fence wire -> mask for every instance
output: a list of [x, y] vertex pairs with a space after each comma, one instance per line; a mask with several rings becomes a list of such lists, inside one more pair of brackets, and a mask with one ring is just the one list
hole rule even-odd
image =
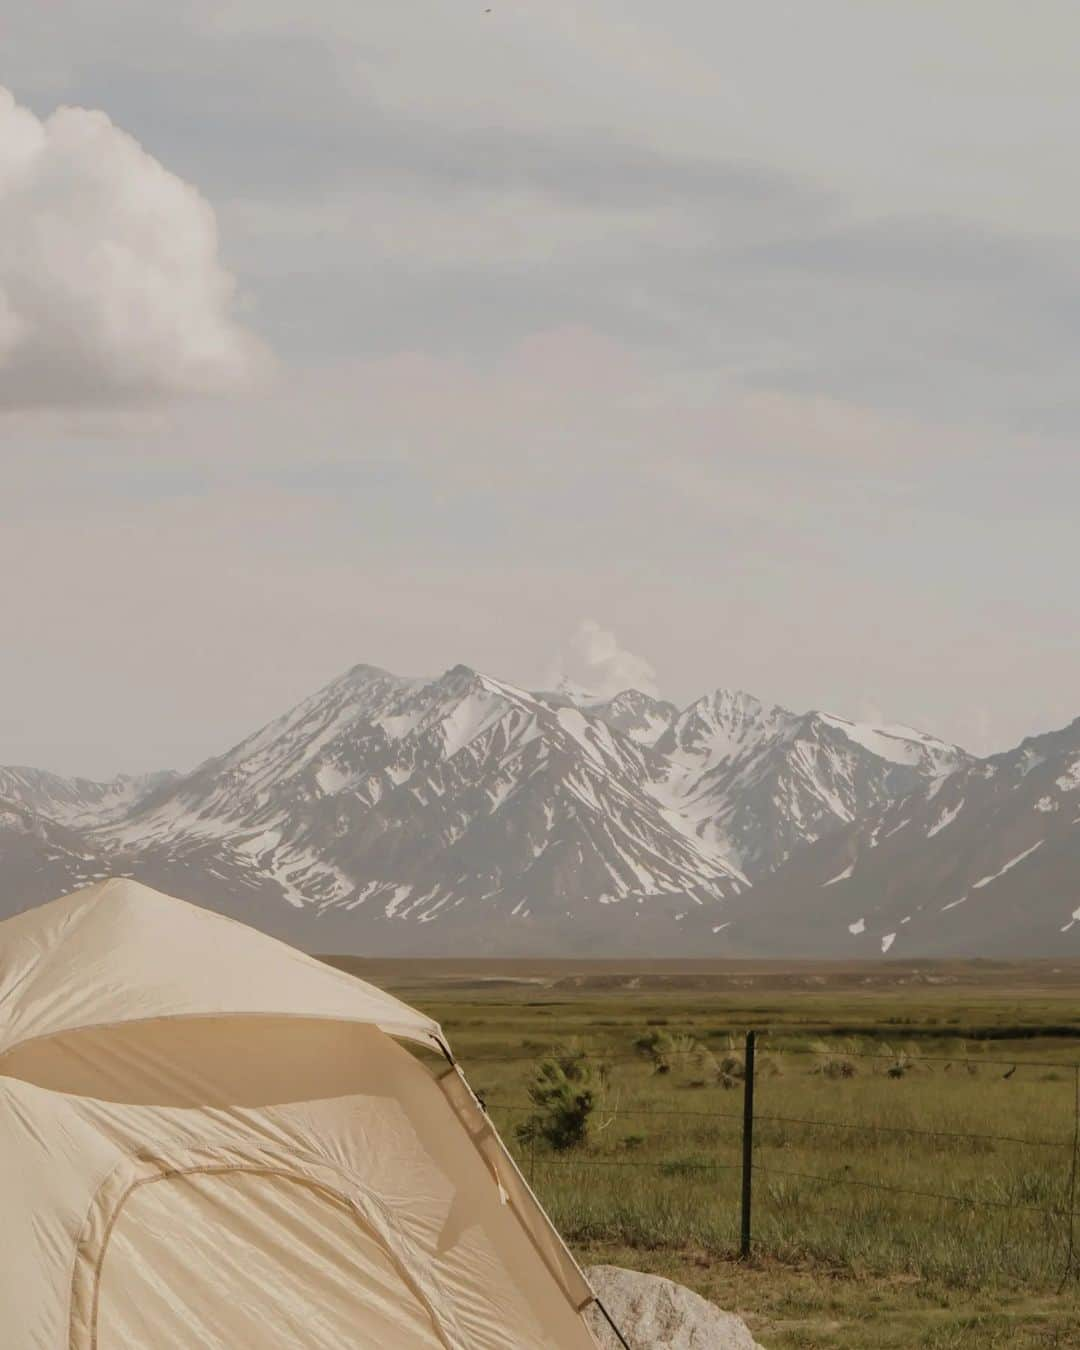
[[823, 1184], [827, 1186], [847, 1186], [957, 1204], [1037, 1213], [1049, 1217], [1070, 1218], [1070, 1210], [1063, 1208], [1050, 1209], [1009, 1201], [999, 1201], [963, 1194], [927, 1191], [851, 1177], [826, 1176], [753, 1163], [753, 1171], [758, 1174], [784, 1176]]
[[[756, 1111], [749, 1115], [736, 1111], [615, 1105], [608, 1109], [612, 1119], [658, 1118], [740, 1123], [744, 1145], [749, 1128], [749, 1148], [740, 1163], [719, 1159], [642, 1159], [557, 1156], [547, 1151], [538, 1156], [534, 1147], [529, 1158], [530, 1172], [547, 1168], [648, 1170], [673, 1178], [691, 1173], [740, 1172], [744, 1175], [744, 1205], [747, 1201], [747, 1165], [750, 1176], [779, 1177], [807, 1182], [824, 1188], [847, 1187], [873, 1193], [965, 1207], [1028, 1213], [1068, 1224], [1066, 1262], [1060, 1290], [1077, 1268], [1076, 1220], [1080, 1215], [1076, 1200], [1080, 1183], [1080, 1062], [1036, 1060], [975, 1055], [925, 1055], [920, 1052], [910, 1057], [914, 1062], [963, 1066], [1009, 1066], [1008, 1078], [1018, 1067], [1068, 1072], [1073, 1079], [1073, 1131], [1070, 1139], [942, 1129], [831, 1118], [799, 1117]], [[1048, 1206], [953, 1191], [940, 1191], [846, 1175], [811, 1172], [760, 1161], [769, 1144], [752, 1136], [756, 1125], [784, 1125], [810, 1130], [858, 1133], [1069, 1151], [1061, 1204]], [[774, 1059], [796, 1056], [871, 1060], [896, 1064], [908, 1058], [905, 1051], [862, 1050], [841, 1045], [815, 1047], [780, 1045], [768, 1049]], [[620, 1064], [649, 1067], [647, 1055], [575, 1051], [574, 1057], [613, 1066]], [[526, 1114], [538, 1111], [537, 1103], [492, 1098], [483, 1100], [484, 1110]], [[664, 1061], [700, 1061], [703, 1052], [718, 1053], [705, 1044], [694, 1049], [664, 1051]]]

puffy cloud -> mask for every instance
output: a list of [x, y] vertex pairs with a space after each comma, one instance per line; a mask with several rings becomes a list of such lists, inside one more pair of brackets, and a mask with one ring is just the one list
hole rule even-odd
[[101, 112], [63, 106], [43, 121], [0, 87], [0, 353], [0, 408], [138, 402], [175, 394], [213, 392], [246, 383], [266, 358], [262, 345], [233, 319], [234, 282], [219, 260], [215, 213], [196, 189], [167, 170]]
[[612, 697], [630, 687], [657, 696], [656, 672], [648, 660], [620, 646], [614, 634], [589, 618], [582, 618], [570, 640], [568, 652], [556, 663], [551, 683], [569, 683], [602, 698]]

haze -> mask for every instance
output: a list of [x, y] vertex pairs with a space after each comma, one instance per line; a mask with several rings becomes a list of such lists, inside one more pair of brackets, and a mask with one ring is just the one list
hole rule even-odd
[[615, 3], [417, 1], [407, 6], [257, 1], [171, 6], [13, 2], [0, 22], [9, 100], [0, 96], [0, 553], [5, 595], [0, 760], [92, 775], [196, 764], [358, 660], [428, 674], [462, 661], [533, 687], [558, 674], [648, 685], [678, 702], [725, 684], [789, 705], [905, 721], [984, 753], [1080, 714], [1077, 559], [1080, 290], [1076, 5], [1044, 0], [1037, 15], [1006, 0]]

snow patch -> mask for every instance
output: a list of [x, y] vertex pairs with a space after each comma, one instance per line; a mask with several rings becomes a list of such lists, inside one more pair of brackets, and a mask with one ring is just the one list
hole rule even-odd
[[594, 763], [603, 766], [605, 760], [596, 745], [592, 727], [584, 715], [578, 709], [563, 707], [558, 710], [557, 717], [560, 724], [586, 752]]
[[502, 698], [485, 691], [483, 695], [477, 694], [464, 698], [440, 723], [443, 738], [444, 754], [449, 760], [508, 711]]
[[281, 829], [269, 829], [242, 841], [235, 845], [236, 852], [255, 858], [270, 852], [277, 848], [281, 844], [282, 834]]
[[1064, 792], [1071, 792], [1080, 789], [1080, 757], [1069, 766], [1063, 774], [1056, 779], [1056, 786]]
[[321, 791], [326, 795], [332, 795], [340, 791], [350, 782], [348, 776], [340, 771], [335, 765], [323, 764], [316, 772], [316, 781]]
[[823, 889], [844, 880], [848, 879], [852, 876], [855, 869], [855, 862], [851, 862], [846, 869], [821, 885]]
[[821, 720], [876, 756], [889, 762], [913, 767], [924, 765], [936, 775], [945, 776], [956, 767], [956, 753], [951, 747], [931, 736], [900, 724], [878, 726], [854, 722], [829, 714], [821, 714]]
[[998, 871], [975, 882], [972, 889], [983, 888], [1002, 876], [1041, 847], [1044, 841], [1040, 839], [1038, 842], [1009, 861]]
[[956, 819], [964, 804], [964, 797], [954, 807], [944, 809], [937, 821], [927, 832], [927, 838], [933, 837], [943, 830]]
[[393, 917], [401, 905], [412, 893], [413, 889], [412, 885], [398, 885], [393, 888], [393, 895], [385, 907], [385, 913], [388, 918]]

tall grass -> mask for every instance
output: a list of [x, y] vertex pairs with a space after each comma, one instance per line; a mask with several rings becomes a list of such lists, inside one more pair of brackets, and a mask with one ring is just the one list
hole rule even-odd
[[[997, 1063], [979, 1042], [848, 1037], [818, 1038], [780, 1037], [756, 1083], [754, 1242], [758, 1254], [856, 1273], [927, 1277], [955, 1285], [1023, 1284], [1043, 1288], [1056, 1284], [1065, 1269], [1069, 1239], [1070, 1179], [1075, 1100], [1073, 1070], [1049, 1067], [1025, 1044], [1005, 1047], [1016, 1062]], [[486, 1055], [470, 1067], [495, 1120], [558, 1226], [573, 1244], [613, 1243], [640, 1249], [693, 1248], [722, 1257], [735, 1252], [739, 1215], [742, 1084], [725, 1089], [723, 1072], [702, 1073], [703, 1055], [672, 1026], [664, 1073], [635, 1052], [629, 1037], [622, 1055], [608, 1037], [602, 1050], [608, 1064], [607, 1127], [584, 1147], [565, 1153], [514, 1144], [514, 1127], [528, 1103], [529, 1057]], [[734, 1051], [734, 1043], [718, 1036], [709, 1055], [718, 1062]]]

